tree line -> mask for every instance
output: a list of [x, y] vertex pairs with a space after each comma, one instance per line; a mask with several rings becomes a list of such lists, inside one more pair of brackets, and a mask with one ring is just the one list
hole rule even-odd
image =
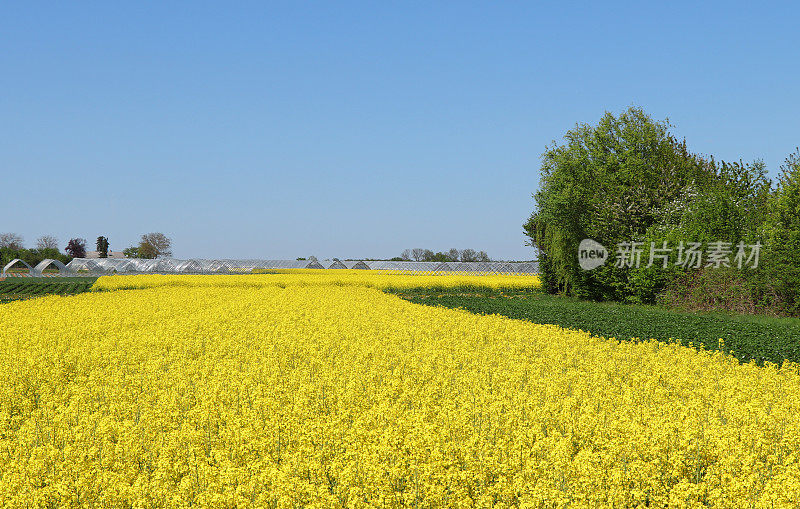
[[35, 247], [29, 249], [24, 247], [24, 240], [22, 236], [15, 233], [0, 233], [0, 268], [4, 267], [8, 263], [15, 259], [20, 259], [32, 267], [46, 259], [54, 259], [66, 264], [73, 258], [67, 254], [62, 253], [59, 247], [58, 239], [50, 235], [45, 235], [40, 237], [36, 240]]
[[452, 248], [446, 252], [440, 251], [435, 253], [433, 250], [420, 248], [405, 249], [399, 257], [392, 258], [391, 261], [425, 261], [448, 262], [476, 262], [480, 261], [487, 262], [491, 260], [485, 251], [477, 251], [471, 248], [461, 249]]
[[[62, 252], [58, 239], [51, 235], [45, 235], [38, 238], [34, 248], [25, 248], [24, 239], [21, 235], [14, 233], [1, 233], [0, 238], [0, 268], [15, 259], [21, 259], [29, 265], [34, 266], [46, 259], [54, 259], [66, 264], [74, 258], [86, 258], [87, 242], [84, 238], [70, 238]], [[171, 239], [162, 233], [152, 232], [141, 236], [140, 242], [136, 245], [123, 250], [125, 256], [131, 258], [145, 258], [149, 259], [172, 256]], [[110, 242], [107, 236], [98, 236], [95, 245], [99, 258], [107, 258], [110, 251]]]
[[[534, 195], [536, 207], [523, 228], [532, 246], [538, 250], [543, 287], [550, 293], [559, 293], [587, 299], [667, 304], [692, 309], [716, 309], [800, 316], [800, 149], [787, 156], [776, 183], [769, 180], [764, 162], [722, 161], [688, 151], [686, 140], [679, 140], [671, 133], [668, 121], [655, 121], [640, 108], [632, 107], [617, 116], [607, 112], [596, 125], [580, 124], [566, 133], [563, 143], [548, 147], [542, 157], [540, 188]], [[579, 247], [586, 238], [603, 245], [616, 260], [588, 270], [581, 266]], [[692, 247], [696, 258], [687, 264], [687, 248]], [[747, 246], [747, 263], [742, 265], [743, 246]], [[658, 250], [657, 264], [650, 255]]]

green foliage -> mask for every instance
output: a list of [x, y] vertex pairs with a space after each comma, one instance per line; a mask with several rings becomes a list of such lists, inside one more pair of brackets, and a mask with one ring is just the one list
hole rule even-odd
[[447, 252], [435, 252], [429, 249], [416, 248], [412, 250], [404, 250], [401, 256], [391, 259], [398, 261], [409, 261], [412, 257], [415, 261], [438, 262], [489, 262], [491, 260], [486, 251], [479, 251], [469, 248], [461, 250], [454, 248], [449, 249]]
[[771, 315], [783, 314], [779, 311], [785, 307], [782, 297], [777, 293], [775, 282], [765, 278], [763, 271], [751, 271], [745, 272], [734, 269], [708, 269], [682, 273], [670, 281], [665, 290], [659, 297], [660, 304], [691, 311], [702, 311], [725, 310], [740, 313]]
[[[771, 187], [763, 162], [757, 161], [751, 164], [718, 162], [689, 153], [684, 142], [679, 142], [669, 133], [669, 123], [654, 121], [640, 109], [632, 107], [617, 117], [607, 112], [597, 126], [579, 125], [565, 135], [565, 143], [548, 148], [543, 155], [540, 189], [535, 195], [536, 209], [524, 226], [525, 233], [540, 253], [540, 266], [544, 287], [550, 293], [560, 293], [585, 299], [653, 303], [671, 282], [688, 270], [676, 267], [677, 254], [674, 250], [680, 241], [703, 243], [703, 250], [713, 241], [754, 243], [763, 239], [762, 225], [768, 215]], [[591, 271], [582, 270], [578, 263], [578, 243], [587, 237], [603, 244], [612, 256], [621, 242], [642, 242], [641, 267], [617, 267], [611, 262]], [[656, 264], [647, 268], [651, 243], [660, 247], [665, 240], [673, 250], [666, 270]]]
[[103, 236], [99, 236], [96, 241], [96, 249], [100, 258], [108, 258], [109, 244], [107, 237]]
[[626, 274], [608, 265], [590, 273], [581, 270], [577, 262], [578, 243], [585, 238], [591, 238], [608, 247], [622, 241], [643, 240], [649, 227], [656, 223], [662, 212], [691, 183], [699, 179], [703, 167], [669, 133], [667, 123], [654, 121], [640, 109], [632, 107], [617, 117], [607, 112], [595, 127], [581, 123], [565, 135], [565, 144], [549, 147], [543, 155], [540, 189], [535, 195], [537, 208], [523, 228], [534, 246], [549, 259], [546, 270], [551, 270], [556, 291], [585, 298], [622, 300], [625, 296]]
[[124, 249], [123, 252], [124, 256], [128, 258], [139, 258], [138, 253], [138, 247], [134, 246]]
[[162, 233], [158, 232], [154, 232], [143, 235], [137, 249], [137, 258], [153, 259], [159, 257], [168, 257], [172, 256], [171, 245], [171, 239]]
[[769, 361], [780, 365], [784, 360], [800, 363], [800, 320], [791, 318], [774, 318], [716, 313], [693, 314], [669, 310], [654, 306], [589, 302], [565, 297], [548, 295], [542, 292], [527, 293], [489, 292], [461, 294], [456, 290], [433, 292], [427, 291], [405, 292], [405, 297], [417, 303], [463, 309], [479, 314], [496, 314], [543, 324], [554, 324], [565, 328], [588, 331], [597, 336], [624, 340], [653, 338], [662, 341], [676, 341], [682, 344], [713, 350], [723, 349], [727, 353], [731, 353], [742, 362], [754, 361], [758, 364]]
[[138, 247], [136, 253], [138, 258], [150, 259], [154, 259], [158, 256], [158, 252], [156, 248], [151, 244], [143, 241]]
[[92, 277], [59, 277], [57, 278], [8, 278], [0, 282], [0, 303], [48, 295], [73, 295], [89, 291], [96, 279]]
[[770, 215], [764, 226], [767, 243], [762, 269], [766, 279], [775, 283], [775, 289], [783, 304], [783, 311], [789, 314], [800, 315], [800, 148], [795, 153], [791, 154], [782, 167], [777, 187], [770, 205]]
[[56, 249], [47, 248], [43, 249], [20, 249], [0, 248], [0, 270], [8, 263], [17, 258], [22, 260], [32, 267], [35, 267], [37, 264], [46, 259], [54, 259], [60, 261], [65, 264], [70, 262], [72, 258], [61, 253]]
[[684, 189], [677, 200], [667, 206], [656, 225], [651, 228], [651, 236], [675, 241], [688, 240], [706, 243], [721, 240], [737, 243], [743, 241], [750, 243], [760, 240], [760, 230], [767, 216], [772, 184], [767, 177], [765, 165], [760, 160], [750, 164], [717, 162], [712, 159], [704, 164], [707, 177], [699, 184], [693, 184]]

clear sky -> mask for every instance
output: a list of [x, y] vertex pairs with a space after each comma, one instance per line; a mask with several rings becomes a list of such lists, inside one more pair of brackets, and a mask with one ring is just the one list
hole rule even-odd
[[520, 227], [532, 210], [542, 151], [578, 122], [595, 123], [606, 110], [617, 113], [634, 104], [658, 119], [668, 118], [694, 151], [724, 159], [764, 160], [774, 177], [784, 158], [800, 143], [800, 9], [792, 4], [675, 2], [585, 3], [485, 2], [134, 2], [0, 2], [0, 232], [18, 232], [31, 247], [39, 235], [54, 234], [65, 246], [67, 238], [108, 236], [114, 251], [133, 245], [141, 234], [158, 230], [172, 237], [176, 258], [392, 257], [409, 247], [484, 249], [495, 259], [530, 259]]

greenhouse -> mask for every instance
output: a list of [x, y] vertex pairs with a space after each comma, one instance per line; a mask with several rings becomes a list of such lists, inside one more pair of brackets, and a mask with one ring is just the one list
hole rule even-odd
[[66, 267], [70, 272], [79, 273], [103, 274], [109, 271], [98, 264], [95, 260], [82, 258], [75, 258], [66, 265]]
[[31, 274], [38, 275], [43, 275], [46, 269], [54, 267], [58, 274], [63, 274], [69, 271], [62, 262], [52, 259], [45, 259], [35, 266], [30, 272]]
[[[487, 275], [496, 274], [521, 275], [538, 273], [538, 262], [423, 262], [401, 261], [347, 260], [315, 260], [217, 259], [194, 259], [182, 260], [169, 258], [149, 259], [86, 259], [76, 258], [65, 266], [60, 266], [52, 261], [43, 267], [54, 265], [58, 268], [60, 273], [87, 273], [95, 275], [124, 274], [235, 274], [256, 273], [266, 271], [300, 269], [334, 270], [339, 269], [373, 270], [393, 274], [412, 274], [435, 275], [442, 274]], [[30, 270], [33, 275], [42, 274], [38, 267]], [[17, 263], [25, 263], [16, 259], [8, 268]]]
[[[15, 266], [18, 268], [15, 270], [27, 270], [29, 274], [33, 275], [34, 271], [33, 268], [24, 261], [20, 259], [14, 259], [4, 266], [2, 272], [2, 277], [8, 275], [9, 271], [14, 270]], [[21, 269], [20, 266], [23, 266], [27, 269]]]

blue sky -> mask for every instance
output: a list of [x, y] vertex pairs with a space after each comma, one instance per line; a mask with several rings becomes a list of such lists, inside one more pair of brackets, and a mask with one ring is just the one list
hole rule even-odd
[[724, 159], [763, 160], [774, 177], [784, 158], [800, 143], [800, 53], [799, 8], [790, 4], [681, 3], [383, 2], [218, 2], [1, 2], [0, 37], [0, 230], [21, 233], [30, 246], [41, 234], [54, 234], [66, 245], [67, 238], [108, 236], [114, 251], [134, 244], [142, 233], [161, 231], [173, 238], [175, 256], [212, 258], [391, 257], [410, 247], [483, 249], [496, 259], [530, 259], [520, 227], [532, 209], [542, 151], [578, 122], [595, 123], [606, 110], [618, 113], [631, 105], [641, 106], [656, 119], [668, 118], [694, 151]]

